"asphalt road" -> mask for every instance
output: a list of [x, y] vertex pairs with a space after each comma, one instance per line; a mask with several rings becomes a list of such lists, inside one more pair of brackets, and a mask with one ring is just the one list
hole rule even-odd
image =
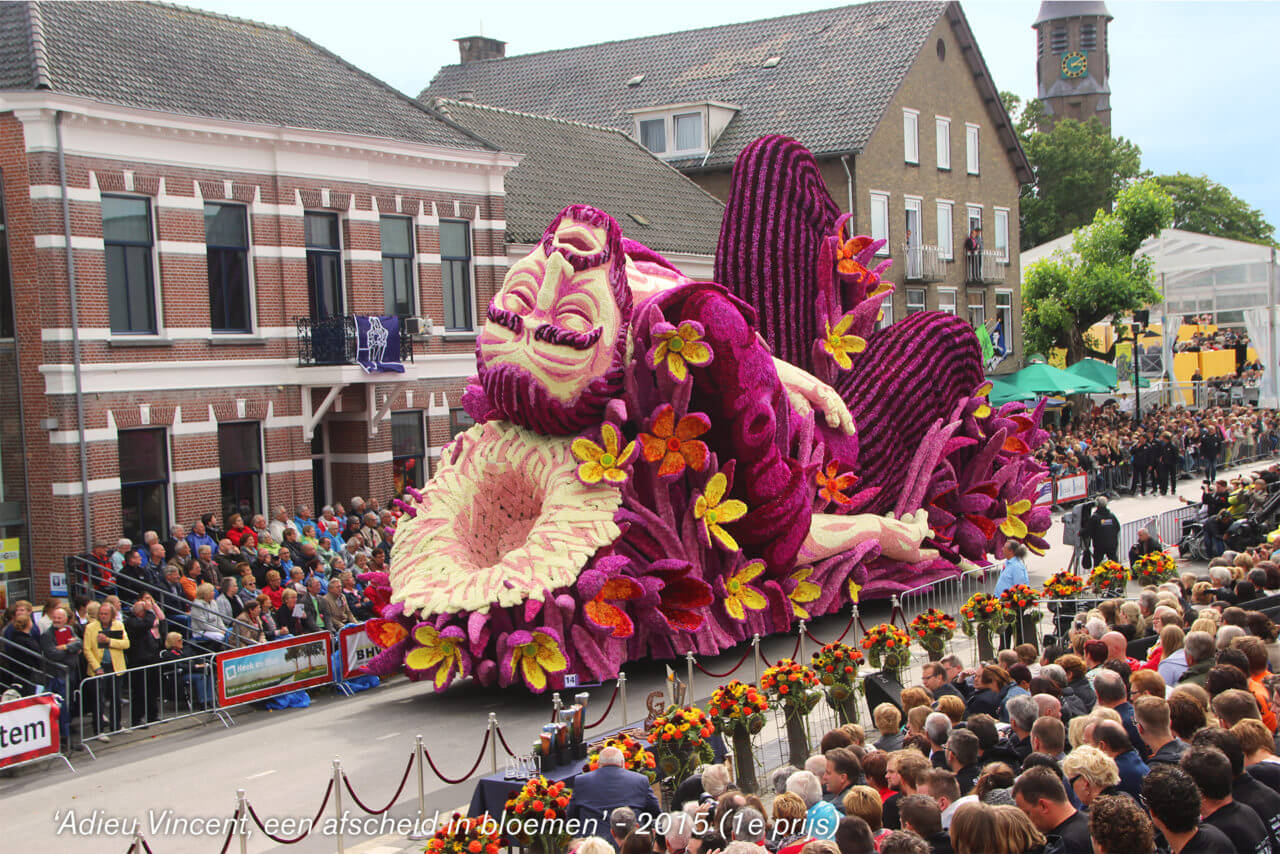
[[[61, 763], [48, 763], [0, 775], [4, 836], [15, 849], [53, 843], [61, 851], [125, 851], [132, 835], [128, 823], [136, 819], [154, 854], [219, 852], [227, 825], [199, 835], [179, 826], [181, 821], [229, 819], [236, 808], [236, 789], [243, 788], [260, 817], [300, 821], [315, 815], [332, 774], [332, 761], [338, 756], [362, 802], [381, 807], [391, 795], [410, 756], [415, 735], [421, 734], [435, 763], [447, 776], [461, 776], [476, 760], [489, 712], [495, 713], [508, 742], [517, 752], [529, 744], [549, 715], [550, 697], [461, 683], [436, 696], [428, 685], [398, 680], [352, 698], [323, 695], [307, 710], [240, 712], [232, 729], [214, 721], [177, 723], [121, 737], [97, 749], [96, 761], [76, 753], [74, 775]], [[645, 694], [662, 688], [666, 665], [655, 661], [628, 665], [628, 718], [642, 718]], [[447, 811], [468, 803], [473, 784], [446, 785], [428, 771], [426, 785], [428, 811]], [[404, 838], [375, 825], [348, 839], [347, 851], [404, 850]], [[317, 833], [297, 845], [280, 846], [253, 829], [248, 851], [334, 852], [335, 840]], [[1111, 505], [1122, 521], [1147, 516], [1178, 505], [1174, 497], [1120, 498]], [[1050, 554], [1030, 562], [1033, 583], [1066, 565], [1070, 555], [1055, 524]], [[848, 614], [821, 618], [810, 630], [819, 638], [835, 638], [847, 624]], [[412, 777], [390, 815], [404, 818], [416, 813], [416, 778]], [[795, 636], [767, 638], [761, 647], [769, 660], [791, 655]], [[613, 690], [611, 683], [591, 689], [590, 720], [599, 715]], [[742, 655], [742, 648], [701, 664], [717, 672], [729, 669]], [[869, 626], [887, 614], [886, 603], [864, 603], [861, 616]], [[719, 680], [697, 674], [693, 694], [703, 698]], [[1179, 493], [1198, 498], [1198, 481], [1182, 481]], [[621, 707], [615, 705], [604, 728], [624, 724]], [[755, 679], [750, 656], [740, 675]], [[104, 822], [113, 819], [126, 825], [113, 832]], [[489, 770], [486, 755], [480, 773]], [[344, 807], [353, 806], [344, 791]], [[683, 678], [683, 660], [676, 669]]]

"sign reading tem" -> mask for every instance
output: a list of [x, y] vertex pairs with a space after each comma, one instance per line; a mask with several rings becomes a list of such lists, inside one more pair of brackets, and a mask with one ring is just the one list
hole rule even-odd
[[60, 749], [60, 738], [58, 722], [60, 708], [56, 698], [51, 695], [37, 695], [0, 704], [0, 768], [23, 763], [46, 756], [56, 755]]

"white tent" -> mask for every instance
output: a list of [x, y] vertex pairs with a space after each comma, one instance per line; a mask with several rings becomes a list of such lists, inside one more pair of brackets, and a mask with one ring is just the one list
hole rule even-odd
[[[1212, 314], [1219, 325], [1243, 325], [1265, 368], [1258, 403], [1269, 408], [1280, 406], [1280, 394], [1277, 387], [1280, 376], [1280, 351], [1277, 347], [1277, 302], [1280, 292], [1276, 253], [1271, 247], [1170, 228], [1143, 243], [1138, 251], [1152, 258], [1156, 285], [1164, 296], [1163, 303], [1151, 306], [1153, 314], [1173, 321], [1182, 316]], [[1024, 276], [1030, 264], [1060, 252], [1070, 255], [1074, 236], [1069, 234], [1021, 253], [1020, 260]]]

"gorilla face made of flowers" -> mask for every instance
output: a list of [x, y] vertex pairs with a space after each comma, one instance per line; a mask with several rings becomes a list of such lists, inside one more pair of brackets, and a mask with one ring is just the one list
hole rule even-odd
[[569, 434], [601, 421], [606, 403], [618, 395], [622, 380], [622, 360], [632, 305], [620, 232], [615, 221], [602, 212], [581, 205], [564, 210], [546, 231], [538, 247], [509, 270], [501, 289], [487, 308], [487, 321], [478, 340], [478, 379], [486, 400], [473, 399], [470, 405], [488, 409], [484, 419], [499, 418], [545, 434]]
[[891, 291], [874, 259], [881, 242], [843, 236], [846, 221], [827, 194], [811, 156], [793, 140], [772, 136], [753, 143], [739, 158], [717, 259], [718, 284], [693, 282], [653, 251], [624, 238], [610, 216], [584, 205], [566, 208], [533, 251], [509, 270], [477, 343], [477, 373], [462, 401], [477, 423], [446, 447], [435, 474], [421, 492], [410, 490], [397, 531], [391, 573], [361, 576], [380, 609], [366, 630], [383, 650], [366, 669], [382, 676], [399, 670], [442, 688], [463, 675], [487, 684], [561, 687], [567, 672], [592, 681], [613, 677], [627, 659], [718, 653], [753, 636], [787, 630], [794, 621], [839, 610], [862, 595], [884, 595], [957, 572], [957, 564], [982, 558], [1013, 538], [1040, 547], [1049, 516], [1032, 502], [1043, 471], [1029, 454], [1046, 436], [1034, 414], [1013, 403], [996, 412], [987, 404], [976, 337], [961, 319], [936, 312], [917, 313], [883, 330], [875, 329], [880, 303]]

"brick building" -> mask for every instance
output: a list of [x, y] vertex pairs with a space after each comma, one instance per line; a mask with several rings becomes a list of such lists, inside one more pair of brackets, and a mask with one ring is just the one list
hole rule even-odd
[[[10, 595], [42, 595], [65, 555], [100, 541], [199, 518], [316, 505], [357, 495], [386, 500], [406, 482], [421, 483], [442, 446], [469, 421], [459, 406], [465, 380], [474, 370], [474, 331], [507, 266], [506, 177], [522, 158], [390, 88], [290, 30], [156, 3], [23, 3], [0, 4], [0, 173], [7, 268], [0, 272], [0, 438], [0, 536], [21, 539], [24, 572], [8, 576]], [[367, 373], [354, 362], [355, 316], [400, 316], [404, 372]], [[720, 207], [710, 198], [664, 216], [688, 216], [685, 227], [716, 232]], [[640, 159], [687, 183], [634, 145]]]
[[[956, 313], [1001, 334], [1007, 353], [996, 372], [1017, 369], [1020, 356], [1021, 303], [1018, 255], [1019, 190], [1033, 177], [989, 70], [958, 2], [872, 2], [764, 20], [507, 57], [504, 42], [482, 36], [459, 39], [461, 62], [440, 69], [419, 100], [465, 97], [485, 104], [617, 128], [631, 135], [717, 197], [726, 197], [733, 160], [745, 145], [764, 134], [779, 133], [798, 139], [814, 153], [833, 199], [855, 213], [854, 230], [887, 239], [896, 291], [883, 322], [928, 308]], [[983, 251], [967, 259], [963, 245], [972, 225], [982, 226]]]

